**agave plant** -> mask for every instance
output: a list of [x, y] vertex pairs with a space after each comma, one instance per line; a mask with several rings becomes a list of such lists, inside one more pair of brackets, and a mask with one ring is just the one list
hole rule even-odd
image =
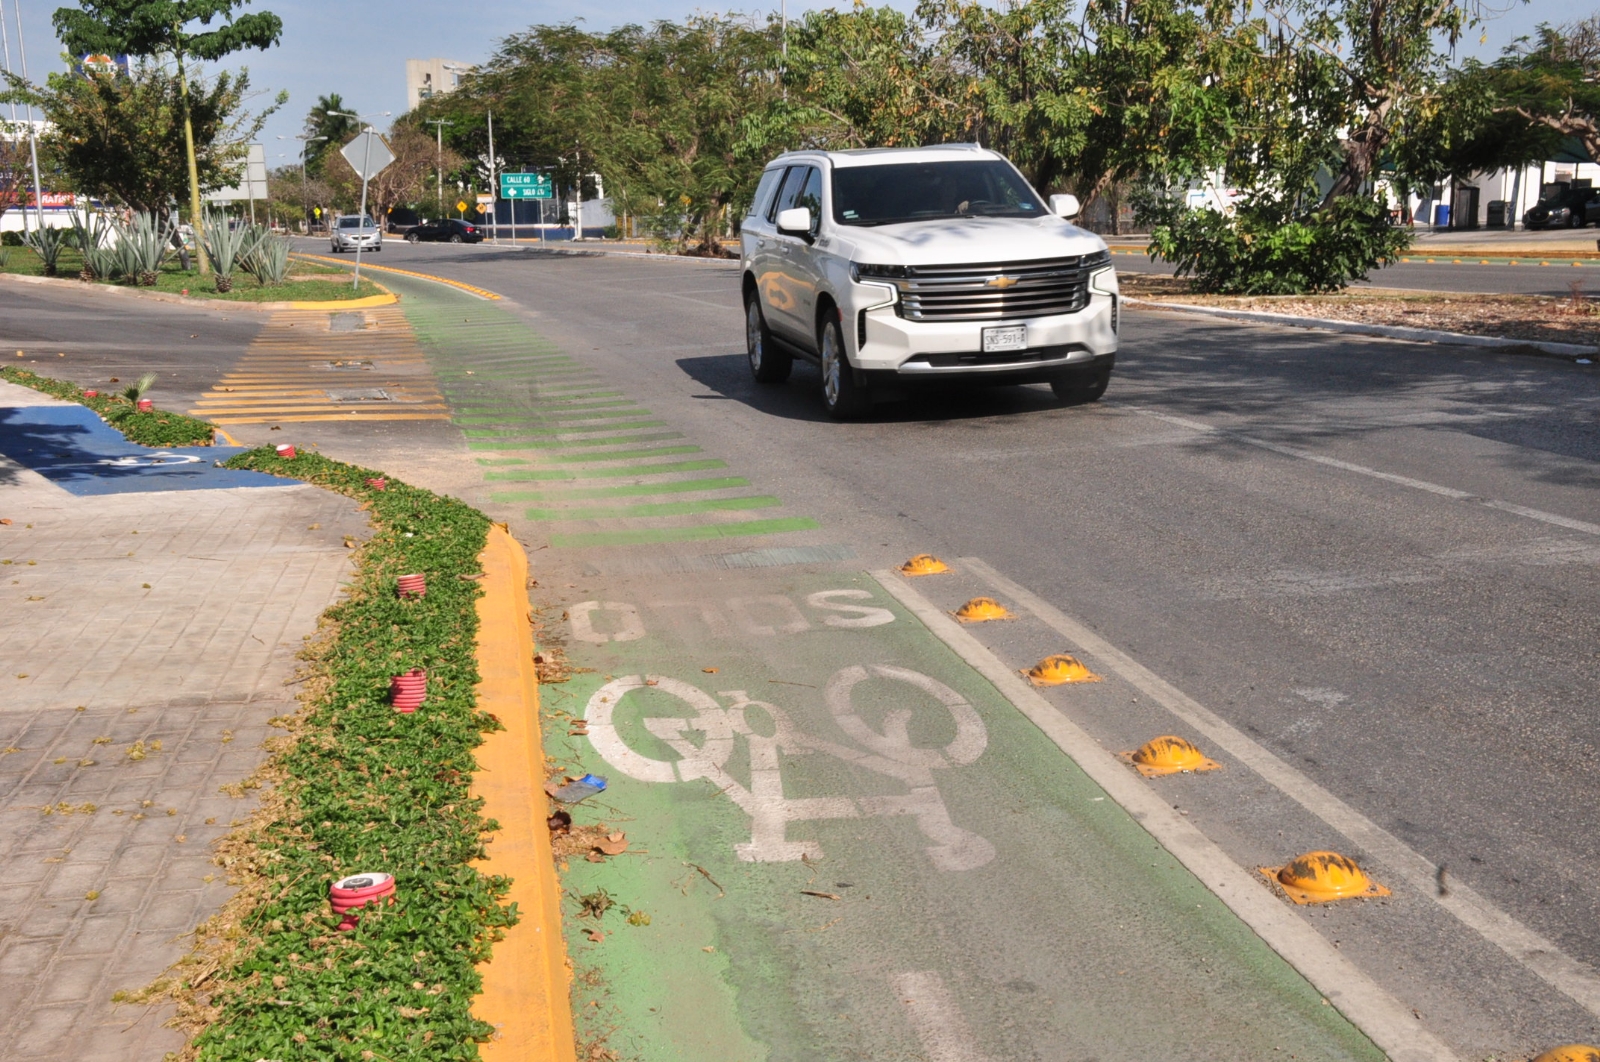
[[219, 213], [207, 215], [205, 226], [205, 246], [212, 266], [217, 291], [224, 294], [232, 290], [234, 274], [261, 239], [263, 232], [258, 227], [241, 224], [232, 228], [226, 215]]
[[24, 237], [25, 244], [39, 256], [42, 262], [45, 276], [52, 277], [57, 276], [59, 256], [68, 244], [68, 231], [60, 228], [43, 227], [26, 233]]
[[80, 279], [87, 281], [98, 279], [114, 280], [122, 271], [121, 254], [115, 241], [111, 239], [114, 227], [99, 214], [86, 213], [80, 216], [75, 216], [69, 232], [70, 238], [81, 254], [83, 262]]
[[118, 226], [117, 249], [121, 271], [138, 285], [152, 287], [156, 285], [161, 266], [170, 253], [172, 230], [169, 224], [149, 212], [134, 215], [128, 224]]
[[261, 286], [283, 284], [288, 274], [291, 244], [288, 239], [272, 235], [269, 230], [263, 228], [250, 251], [241, 259], [240, 266], [255, 278]]

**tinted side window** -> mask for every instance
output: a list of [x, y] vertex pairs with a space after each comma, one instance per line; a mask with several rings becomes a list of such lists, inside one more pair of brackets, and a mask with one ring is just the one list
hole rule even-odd
[[795, 166], [789, 168], [781, 190], [774, 203], [773, 209], [769, 213], [769, 220], [775, 220], [777, 214], [796, 205], [807, 176], [812, 171], [809, 167]]
[[821, 202], [822, 186], [820, 170], [814, 166], [807, 170], [807, 177], [800, 193], [793, 205], [809, 209], [812, 219], [810, 229], [812, 235], [816, 235], [819, 229], [822, 206]]
[[766, 214], [772, 198], [785, 171], [782, 167], [766, 170], [761, 177], [750, 207], [749, 216], [758, 217]]

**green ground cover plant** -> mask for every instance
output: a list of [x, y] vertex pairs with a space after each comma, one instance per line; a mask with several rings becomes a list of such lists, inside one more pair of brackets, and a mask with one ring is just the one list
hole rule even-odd
[[[482, 982], [475, 968], [518, 914], [499, 902], [509, 882], [473, 869], [492, 824], [468, 792], [474, 749], [498, 721], [475, 706], [478, 559], [486, 540], [489, 519], [463, 503], [388, 479], [382, 491], [368, 482], [381, 474], [308, 454], [285, 460], [264, 448], [234, 456], [227, 466], [292, 477], [356, 498], [370, 515], [374, 536], [358, 549], [348, 597], [324, 615], [322, 629], [306, 649], [302, 706], [294, 716], [274, 721], [285, 729], [264, 769], [239, 788], [267, 788], [260, 809], [220, 846], [218, 859], [240, 891], [221, 913], [196, 931], [196, 950], [167, 977], [130, 1000], [169, 996], [179, 1003], [179, 1023], [195, 1037], [182, 1056], [207, 1062], [473, 1060], [491, 1029], [468, 1010]], [[373, 870], [394, 874], [398, 889], [393, 906], [365, 909], [354, 931], [341, 933], [329, 905], [328, 886], [343, 876]], [[428, 671], [428, 699], [413, 715], [398, 714], [388, 702], [389, 677], [417, 666]], [[426, 597], [405, 602], [395, 595], [395, 577], [414, 571], [427, 575]]]
[[137, 411], [137, 394], [103, 392], [91, 397], [75, 383], [43, 376], [26, 369], [0, 365], [0, 377], [9, 382], [32, 388], [57, 398], [78, 403], [92, 409], [136, 444], [155, 447], [212, 445], [215, 428], [210, 423], [179, 413], [159, 409], [146, 412]]
[[[176, 260], [165, 261], [156, 275], [156, 283], [145, 288], [172, 294], [185, 294], [191, 298], [236, 302], [335, 301], [383, 294], [385, 290], [364, 277], [358, 290], [352, 288], [350, 270], [295, 257], [290, 259], [288, 277], [282, 285], [264, 286], [254, 278], [245, 283], [235, 283], [229, 293], [213, 291], [213, 278], [203, 277], [195, 270], [182, 270]], [[12, 250], [0, 267], [0, 273], [37, 276], [47, 276], [42, 260], [31, 249]], [[84, 265], [82, 257], [75, 248], [67, 247], [60, 252], [57, 267], [59, 277], [76, 283]], [[121, 281], [96, 281], [129, 286]]]

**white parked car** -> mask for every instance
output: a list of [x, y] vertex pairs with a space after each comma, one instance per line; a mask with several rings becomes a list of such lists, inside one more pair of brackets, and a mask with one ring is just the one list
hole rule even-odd
[[355, 251], [359, 248], [374, 251], [382, 251], [382, 231], [369, 215], [340, 215], [334, 221], [330, 234], [331, 248], [334, 253]]
[[974, 144], [917, 148], [788, 153], [771, 162], [762, 175], [741, 239], [748, 357], [756, 380], [769, 383], [787, 380], [796, 356], [821, 365], [825, 407], [836, 418], [858, 415], [870, 407], [872, 387], [951, 379], [984, 384], [1048, 382], [1063, 401], [1096, 401], [1106, 390], [1118, 345], [1119, 290], [1105, 241], [1067, 221], [1079, 212], [1075, 197], [1058, 194], [1046, 205], [1009, 160]]

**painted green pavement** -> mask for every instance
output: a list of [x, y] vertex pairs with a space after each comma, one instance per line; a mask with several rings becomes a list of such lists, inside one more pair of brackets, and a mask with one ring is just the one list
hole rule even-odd
[[855, 554], [746, 475], [709, 439], [688, 438], [499, 307], [402, 277], [394, 283], [471, 452], [460, 460], [492, 514], [535, 548], [535, 574], [567, 581], [546, 644], [565, 642], [574, 678], [543, 689], [548, 754], [564, 773], [606, 775], [610, 788], [572, 809], [579, 828], [626, 831], [629, 850], [595, 864], [577, 853], [561, 868], [581, 1039], [630, 1062], [1136, 1060], [1379, 1060], [1381, 1054], [1013, 707], [864, 574], [837, 570]]
[[[864, 575], [744, 576], [707, 596], [696, 579], [650, 580], [639, 600], [573, 605], [574, 658], [598, 672], [546, 690], [548, 752], [571, 776], [593, 771], [611, 780], [605, 793], [573, 808], [576, 821], [627, 831], [630, 852], [597, 865], [574, 857], [565, 873], [581, 1023], [624, 1058], [644, 1060], [1071, 1059], [1380, 1059], [1380, 1054], [1011, 706]], [[603, 891], [617, 906], [599, 918], [578, 916], [581, 899]], [[588, 736], [568, 736], [568, 718], [587, 718]], [[629, 912], [647, 913], [649, 925], [629, 924]]]

